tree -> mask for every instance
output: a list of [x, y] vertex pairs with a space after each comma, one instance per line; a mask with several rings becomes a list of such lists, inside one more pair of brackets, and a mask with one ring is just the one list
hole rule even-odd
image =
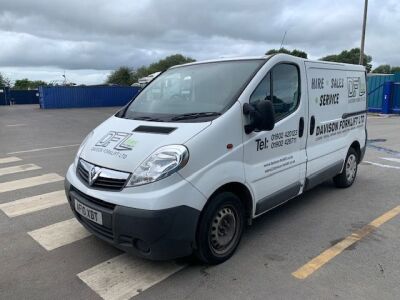
[[395, 66], [397, 67], [391, 67], [391, 72], [392, 74], [399, 73], [400, 73], [400, 66]]
[[0, 72], [0, 87], [5, 87], [10, 86], [10, 80], [2, 74]]
[[391, 66], [387, 64], [383, 65], [381, 65], [376, 68], [371, 72], [375, 73], [386, 74], [390, 74], [391, 72]]
[[[354, 64], [359, 64], [360, 50], [359, 48], [354, 48], [350, 50], [343, 50], [341, 53], [337, 54], [330, 55], [320, 58], [320, 60], [325, 61], [339, 62], [343, 63]], [[369, 73], [371, 71], [372, 65], [371, 66], [372, 57], [364, 53], [364, 63], [363, 63]]]
[[165, 57], [167, 58], [162, 59], [155, 63], [152, 63], [148, 68], [148, 72], [150, 72], [149, 74], [161, 71], [164, 71], [173, 66], [188, 63], [196, 61], [190, 57], [186, 57], [180, 54], [174, 54], [176, 55], [172, 55]]
[[119, 68], [111, 73], [108, 77], [106, 81], [107, 84], [131, 85], [136, 82], [141, 78], [157, 72], [163, 71], [173, 66], [188, 63], [196, 61], [190, 57], [186, 57], [180, 54], [176, 54], [165, 57], [157, 62], [153, 63], [148, 66], [143, 66], [136, 69], [137, 70], [124, 66]]
[[141, 78], [149, 75], [153, 73], [164, 71], [173, 66], [188, 63], [196, 61], [190, 57], [186, 57], [180, 54], [174, 54], [176, 55], [171, 55], [166, 57], [162, 59], [157, 62], [151, 64], [147, 67], [143, 66], [139, 68], [133, 72], [133, 76], [134, 82], [137, 82], [139, 78]]
[[16, 80], [14, 85], [13, 88], [13, 89], [20, 90], [25, 90], [36, 89], [40, 86], [45, 86], [49, 85], [45, 82], [40, 80], [34, 81], [28, 80], [30, 79], [25, 78], [25, 79]]
[[307, 53], [303, 51], [296, 49], [295, 49], [291, 51], [287, 49], [282, 47], [283, 48], [277, 49], [271, 49], [266, 52], [266, 55], [270, 55], [274, 54], [281, 53], [287, 54], [307, 59], [308, 57]]
[[388, 64], [384, 64], [386, 65], [381, 65], [376, 68], [371, 72], [375, 73], [386, 74], [391, 74], [400, 73], [400, 66], [392, 67]]
[[291, 53], [291, 55], [307, 59], [308, 57], [307, 53], [303, 51], [296, 49], [294, 49]]
[[129, 85], [130, 85], [134, 82], [132, 76], [133, 70], [128, 67], [123, 66], [114, 71], [109, 74], [107, 79], [106, 82], [108, 84]]
[[138, 82], [139, 79], [147, 76], [151, 73], [146, 66], [142, 66], [135, 70], [133, 72], [132, 76], [133, 82]]

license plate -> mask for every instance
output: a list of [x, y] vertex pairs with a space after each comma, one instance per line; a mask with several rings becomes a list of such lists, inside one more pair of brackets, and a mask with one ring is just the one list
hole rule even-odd
[[75, 210], [82, 216], [98, 224], [103, 225], [101, 212], [100, 212], [88, 207], [77, 200], [75, 198]]

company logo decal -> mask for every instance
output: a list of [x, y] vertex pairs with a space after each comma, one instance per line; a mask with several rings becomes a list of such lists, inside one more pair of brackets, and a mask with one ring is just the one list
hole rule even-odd
[[132, 150], [135, 145], [136, 145], [137, 141], [135, 141], [132, 137], [132, 133], [121, 132], [111, 131], [108, 133], [96, 143], [95, 147], [108, 147], [109, 145], [113, 145], [113, 149], [116, 150], [121, 151]]
[[129, 156], [125, 153], [132, 150], [137, 143], [137, 141], [132, 138], [133, 134], [124, 132], [110, 131], [97, 142], [90, 150], [94, 152], [102, 153], [110, 156], [122, 159], [125, 159]]
[[89, 171], [88, 180], [89, 185], [92, 186], [95, 181], [96, 181], [99, 176], [101, 172], [101, 168], [96, 166], [92, 166], [91, 170]]
[[361, 82], [361, 78], [359, 77], [349, 77], [347, 78], [348, 88], [348, 97], [351, 98], [359, 96], [360, 97], [364, 95], [366, 91], [365, 85], [362, 83]]

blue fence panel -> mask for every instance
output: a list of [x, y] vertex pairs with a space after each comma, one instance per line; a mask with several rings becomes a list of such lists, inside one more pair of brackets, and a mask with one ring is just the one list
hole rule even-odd
[[9, 102], [10, 102], [14, 104], [39, 104], [39, 94], [38, 90], [10, 90], [9, 95]]
[[8, 96], [7, 98], [8, 88], [4, 87], [0, 87], [0, 105], [8, 105], [8, 100], [7, 102]]
[[372, 112], [381, 112], [382, 110], [383, 88], [383, 86], [386, 81], [390, 81], [394, 80], [394, 76], [392, 75], [372, 75], [367, 77], [368, 83], [367, 82], [368, 90], [368, 110]]
[[13, 90], [8, 87], [0, 87], [0, 105], [21, 104], [39, 104], [39, 94], [38, 90]]
[[77, 87], [39, 87], [40, 100], [40, 107], [45, 109], [52, 108], [69, 108], [92, 107], [123, 106], [129, 102], [139, 91], [138, 87], [105, 86], [104, 86], [81, 86]]

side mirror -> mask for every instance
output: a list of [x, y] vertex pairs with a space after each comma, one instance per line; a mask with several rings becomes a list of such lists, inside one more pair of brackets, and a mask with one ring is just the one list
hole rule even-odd
[[250, 123], [247, 125], [245, 125], [245, 133], [248, 134], [256, 130], [265, 131], [269, 131], [273, 129], [275, 124], [275, 117], [273, 105], [271, 101], [266, 100], [258, 102], [254, 105], [245, 103], [243, 107], [243, 112], [245, 115], [249, 115], [250, 119]]

